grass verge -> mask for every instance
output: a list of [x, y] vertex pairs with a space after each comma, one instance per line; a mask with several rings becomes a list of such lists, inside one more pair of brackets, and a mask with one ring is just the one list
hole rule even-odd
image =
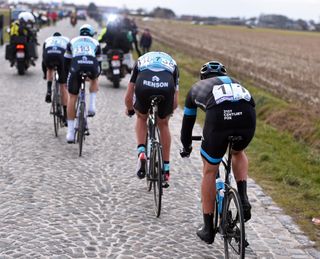
[[[311, 148], [310, 142], [319, 141], [320, 137], [320, 120], [312, 118], [312, 122], [305, 119], [297, 110], [293, 109], [293, 106], [250, 84], [250, 81], [242, 78], [243, 85], [248, 88], [254, 97], [257, 105], [257, 125], [255, 137], [247, 150], [250, 162], [250, 175], [278, 205], [284, 209], [285, 213], [293, 217], [296, 222], [315, 244], [318, 249], [320, 249], [320, 228], [313, 225], [311, 221], [312, 217], [320, 217], [320, 153], [318, 148]], [[180, 73], [180, 94], [179, 103], [183, 108], [185, 95], [192, 85], [198, 80], [198, 70], [205, 61], [188, 56], [183, 53], [168, 47], [155, 41], [153, 50], [159, 50], [164, 51], [173, 56], [179, 65]], [[295, 136], [294, 128], [282, 127], [281, 126], [294, 120], [298, 125], [292, 125], [295, 127], [312, 125], [312, 129], [309, 134], [305, 139], [297, 139]], [[204, 114], [199, 112], [198, 122], [203, 125], [204, 118]], [[278, 114], [275, 118], [272, 114]], [[282, 118], [287, 121], [281, 121]]]

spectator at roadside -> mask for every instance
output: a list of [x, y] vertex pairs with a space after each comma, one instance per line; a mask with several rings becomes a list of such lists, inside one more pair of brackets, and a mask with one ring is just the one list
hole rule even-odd
[[152, 42], [152, 37], [150, 32], [148, 28], [146, 28], [143, 33], [140, 40], [140, 46], [142, 49], [143, 54], [144, 54], [150, 51], [150, 49]]
[[0, 45], [3, 45], [4, 44], [3, 37], [3, 23], [4, 17], [1, 13], [0, 15]]

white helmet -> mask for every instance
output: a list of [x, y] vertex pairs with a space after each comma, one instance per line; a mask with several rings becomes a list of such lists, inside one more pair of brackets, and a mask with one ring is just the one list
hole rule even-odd
[[29, 12], [21, 12], [18, 17], [19, 20], [22, 20], [27, 23], [29, 22], [31, 23], [35, 23], [35, 19], [33, 15]]

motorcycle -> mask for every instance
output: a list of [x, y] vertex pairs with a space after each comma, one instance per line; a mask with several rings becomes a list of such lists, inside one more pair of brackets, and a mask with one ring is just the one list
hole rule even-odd
[[127, 68], [123, 63], [123, 59], [124, 55], [122, 50], [118, 49], [111, 49], [107, 51], [107, 54], [102, 56], [102, 65], [101, 63], [102, 70], [102, 74], [106, 75], [107, 79], [113, 82], [114, 89], [115, 88], [119, 88], [121, 79], [124, 78], [127, 72]]
[[19, 75], [24, 75], [26, 70], [27, 70], [29, 66], [30, 66], [29, 61], [26, 57], [26, 46], [27, 45], [19, 43], [21, 44], [16, 44], [15, 47], [16, 58], [15, 59], [16, 66]]

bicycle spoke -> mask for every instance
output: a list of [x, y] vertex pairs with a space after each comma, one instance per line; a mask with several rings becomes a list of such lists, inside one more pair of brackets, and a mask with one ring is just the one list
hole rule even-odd
[[226, 258], [244, 258], [245, 250], [245, 234], [244, 221], [242, 209], [240, 201], [239, 195], [235, 189], [230, 188], [228, 193], [225, 198], [224, 202], [226, 202], [223, 212], [224, 244], [225, 254]]
[[153, 166], [152, 172], [153, 184], [154, 192], [155, 212], [156, 216], [159, 217], [161, 212], [162, 191], [162, 170], [161, 151], [160, 147], [158, 143], [155, 143], [153, 150], [152, 157], [153, 155], [153, 161], [152, 168]]

